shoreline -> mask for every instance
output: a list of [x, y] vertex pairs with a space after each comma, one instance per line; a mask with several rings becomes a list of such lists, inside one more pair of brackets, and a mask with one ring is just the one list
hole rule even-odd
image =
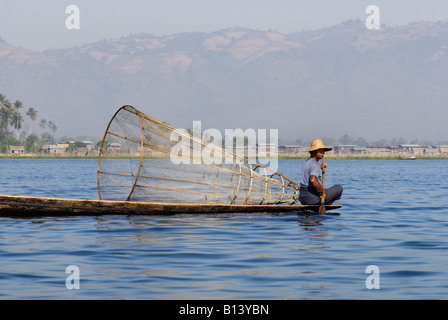
[[[422, 160], [448, 160], [448, 156], [426, 156], [424, 155], [418, 156], [414, 159], [410, 159], [410, 155], [405, 157], [397, 155], [392, 156], [360, 155], [326, 155], [324, 158], [334, 160], [407, 160], [411, 161]], [[308, 159], [310, 156], [279, 156], [278, 159]]]
[[[423, 155], [419, 156], [416, 156], [416, 159], [410, 159], [409, 156], [404, 157], [397, 155], [392, 156], [370, 155], [328, 155], [324, 158], [331, 160], [408, 160], [412, 161], [425, 160], [448, 160], [448, 156], [427, 156]], [[42, 155], [34, 154], [16, 155], [0, 154], [0, 159], [98, 159], [98, 155]], [[287, 155], [278, 155], [278, 160], [305, 160], [309, 158], [309, 156]], [[128, 156], [118, 156], [112, 156], [107, 158], [125, 159], [130, 157]], [[152, 157], [144, 157], [149, 158], [159, 159], [164, 158], [159, 156], [154, 156]], [[133, 158], [141, 158], [137, 155], [135, 156], [130, 156]], [[258, 157], [260, 158], [264, 158], [266, 157]], [[268, 157], [265, 159], [270, 159]]]

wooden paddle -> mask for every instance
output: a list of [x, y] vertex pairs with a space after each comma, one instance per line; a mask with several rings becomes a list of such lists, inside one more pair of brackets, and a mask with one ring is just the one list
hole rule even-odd
[[[322, 194], [321, 199], [321, 204], [319, 208], [319, 214], [321, 215], [325, 215], [326, 213], [325, 204], [325, 200], [326, 200], [324, 196]], [[322, 186], [324, 190], [325, 188], [325, 167], [323, 167], [322, 170]], [[325, 164], [325, 160], [326, 159], [322, 158], [322, 164]]]

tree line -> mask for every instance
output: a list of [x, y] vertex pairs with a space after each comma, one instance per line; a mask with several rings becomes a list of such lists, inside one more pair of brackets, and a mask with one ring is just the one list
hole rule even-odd
[[[395, 146], [405, 144], [414, 144], [431, 146], [442, 145], [448, 145], [448, 141], [444, 140], [438, 141], [435, 142], [427, 139], [420, 139], [416, 138], [412, 139], [398, 138], [392, 138], [388, 139], [384, 138], [375, 140], [368, 140], [362, 137], [353, 137], [349, 135], [345, 134], [339, 138], [333, 138], [323, 137], [322, 139], [326, 145], [334, 146], [341, 145], [355, 145], [359, 147], [365, 147], [370, 145], [385, 146]], [[311, 143], [312, 139], [297, 139], [295, 140], [281, 141], [280, 144], [294, 144], [298, 145], [307, 146]]]
[[[24, 146], [27, 152], [34, 153], [40, 152], [43, 145], [48, 144], [53, 144], [55, 141], [54, 137], [47, 131], [43, 132], [40, 137], [33, 133], [32, 125], [39, 119], [38, 112], [35, 108], [31, 107], [26, 108], [20, 99], [12, 102], [3, 94], [0, 94], [0, 153], [6, 153], [9, 146]], [[39, 127], [45, 130], [47, 129], [53, 133], [57, 132], [57, 126], [52, 120], [40, 119], [39, 123]], [[25, 121], [24, 115], [21, 112], [26, 109], [25, 114], [29, 119], [30, 121], [28, 133], [21, 130]]]

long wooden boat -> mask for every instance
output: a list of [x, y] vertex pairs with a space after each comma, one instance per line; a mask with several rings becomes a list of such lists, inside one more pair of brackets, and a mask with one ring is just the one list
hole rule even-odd
[[[318, 212], [319, 205], [242, 205], [220, 204], [198, 204], [176, 203], [148, 202], [117, 201], [95, 200], [68, 199], [40, 197], [18, 196], [0, 195], [0, 216], [7, 217], [73, 216], [112, 215], [168, 215], [184, 213], [193, 214], [222, 213], [243, 213], [266, 212]], [[326, 205], [326, 211], [341, 208], [343, 205]]]

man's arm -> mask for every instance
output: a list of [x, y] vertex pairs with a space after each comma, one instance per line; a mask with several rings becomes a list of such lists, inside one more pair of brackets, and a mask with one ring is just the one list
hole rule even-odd
[[312, 184], [321, 194], [326, 200], [326, 192], [325, 190], [319, 182], [317, 176], [313, 175], [310, 176], [310, 181]]

